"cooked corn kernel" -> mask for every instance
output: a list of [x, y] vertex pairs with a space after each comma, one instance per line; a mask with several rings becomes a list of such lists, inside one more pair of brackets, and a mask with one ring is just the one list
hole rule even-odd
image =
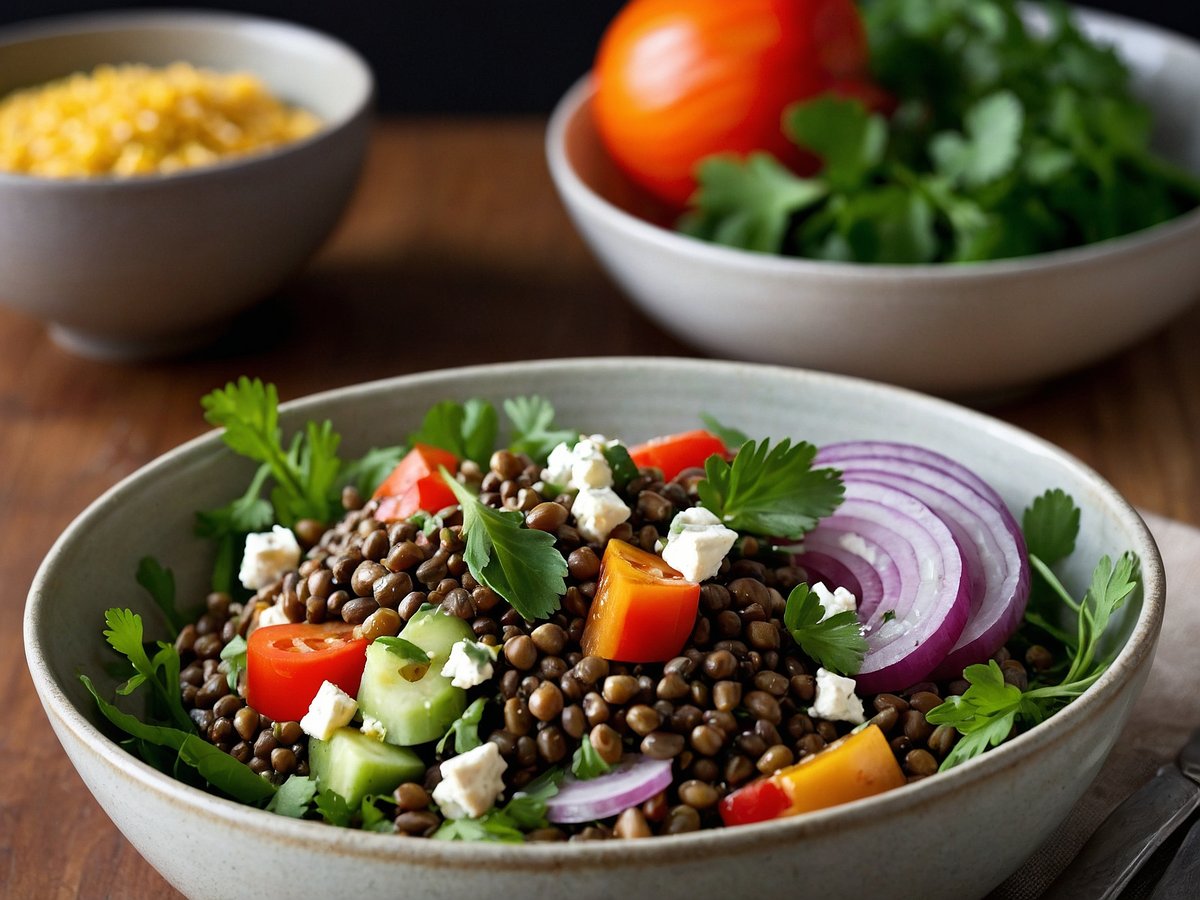
[[121, 176], [153, 174], [212, 164], [226, 158], [264, 150], [311, 135], [320, 128], [320, 121], [310, 112], [286, 106], [272, 96], [256, 76], [244, 72], [221, 73], [177, 62], [161, 70], [142, 65], [99, 66], [91, 74], [77, 73], [46, 85], [17, 91], [0, 101], [0, 170], [48, 177]]

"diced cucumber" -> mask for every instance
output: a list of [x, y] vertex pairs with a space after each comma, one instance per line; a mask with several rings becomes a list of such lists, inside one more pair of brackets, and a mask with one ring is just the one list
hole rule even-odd
[[466, 707], [466, 691], [453, 686], [450, 679], [440, 674], [454, 644], [461, 640], [475, 638], [466, 621], [437, 610], [428, 609], [415, 613], [399, 636], [426, 651], [430, 658], [429, 668], [418, 681], [409, 681], [404, 676], [405, 661], [379, 642], [368, 646], [366, 663], [357, 699], [362, 714], [380, 720], [386, 730], [386, 742], [402, 746], [417, 745], [441, 738]]
[[309, 762], [311, 775], [317, 779], [319, 789], [329, 789], [342, 796], [352, 807], [356, 807], [367, 794], [388, 794], [403, 782], [423, 780], [426, 768], [423, 762], [413, 751], [378, 741], [350, 727], [341, 727], [332, 734], [328, 742], [312, 738], [309, 744]]

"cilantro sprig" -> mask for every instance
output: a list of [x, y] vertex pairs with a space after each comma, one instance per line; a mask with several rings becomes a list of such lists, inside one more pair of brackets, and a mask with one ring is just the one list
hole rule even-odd
[[538, 463], [544, 463], [552, 449], [560, 443], [572, 444], [578, 440], [579, 431], [559, 428], [554, 425], [555, 412], [552, 404], [546, 399], [536, 395], [508, 399], [504, 401], [503, 408], [513, 428], [508, 449], [514, 453], [524, 453]]
[[823, 619], [825, 611], [817, 596], [803, 583], [794, 587], [787, 598], [783, 620], [784, 626], [804, 651], [821, 666], [830, 671], [845, 676], [852, 676], [860, 670], [868, 648], [855, 612], [847, 610]]
[[409, 436], [409, 444], [421, 443], [449, 451], [461, 459], [470, 459], [485, 467], [496, 445], [498, 429], [498, 416], [493, 405], [483, 399], [473, 398], [461, 403], [448, 400], [437, 403], [427, 412], [419, 429]]
[[582, 739], [579, 747], [573, 755], [570, 769], [572, 774], [579, 780], [589, 780], [608, 773], [612, 770], [612, 765], [603, 759], [592, 743], [589, 736], [585, 734]]
[[452, 745], [453, 752], [461, 754], [483, 745], [479, 735], [479, 729], [488, 699], [482, 696], [473, 701], [459, 717], [451, 725], [447, 732], [438, 742], [435, 749], [440, 754], [444, 752], [448, 744]]
[[1200, 203], [1200, 180], [1154, 155], [1149, 146], [1150, 114], [1132, 90], [1130, 72], [1111, 49], [1089, 40], [1062, 4], [1047, 4], [1048, 28], [1030, 27], [1017, 0], [863, 0], [874, 80], [895, 103], [888, 116], [868, 111], [860, 101], [826, 95], [802, 101], [785, 111], [783, 128], [792, 141], [823, 161], [811, 177], [799, 177], [771, 155], [713, 156], [701, 162], [694, 208], [680, 221], [680, 229], [699, 238], [750, 250], [840, 261], [884, 263], [962, 262], [1025, 255], [1089, 243], [1136, 231], [1176, 216]]
[[549, 533], [525, 527], [523, 515], [519, 511], [499, 510], [486, 506], [443, 467], [440, 473], [459, 501], [463, 512], [462, 532], [465, 538], [464, 558], [472, 577], [504, 598], [519, 613], [529, 621], [546, 618], [555, 612], [566, 589], [567, 564], [565, 558], [555, 547], [555, 537]]
[[840, 504], [843, 493], [840, 473], [830, 468], [811, 468], [817, 448], [805, 442], [793, 444], [787, 439], [775, 444], [766, 439], [757, 443], [750, 441], [743, 445], [731, 463], [714, 453], [705, 463], [706, 478], [697, 487], [702, 505], [718, 516], [732, 529], [761, 536], [797, 538], [815, 526], [819, 518], [830, 514]]
[[966, 667], [963, 675], [969, 686], [961, 696], [952, 696], [926, 714], [930, 724], [952, 726], [963, 736], [942, 763], [942, 770], [951, 768], [1006, 740], [1016, 727], [1036, 725], [1086, 690], [1110, 666], [1113, 656], [1103, 653], [1102, 640], [1108, 622], [1140, 585], [1140, 570], [1137, 555], [1127, 552], [1115, 561], [1105, 554], [1094, 568], [1089, 586], [1081, 601], [1073, 598], [1046, 562], [1031, 551], [1039, 550], [1056, 559], [1073, 551], [1079, 525], [1079, 511], [1070, 497], [1060, 491], [1048, 491], [1027, 509], [1023, 518], [1032, 567], [1048, 590], [1077, 615], [1074, 634], [1054, 626], [1037, 611], [1026, 612], [1026, 620], [1046, 631], [1047, 626], [1068, 638], [1063, 642], [1069, 661], [1065, 674], [1054, 684], [1036, 684], [1024, 690], [1007, 683], [997, 662]]

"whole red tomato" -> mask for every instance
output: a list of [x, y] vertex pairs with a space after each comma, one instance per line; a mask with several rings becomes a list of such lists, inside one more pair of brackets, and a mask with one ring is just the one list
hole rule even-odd
[[660, 199], [681, 208], [695, 188], [694, 169], [697, 162], [712, 153], [764, 150], [795, 166], [803, 157], [781, 131], [781, 113], [791, 102], [865, 80], [868, 56], [864, 30], [852, 0], [632, 0], [614, 19], [602, 39], [595, 66], [596, 92], [593, 107], [597, 129], [611, 156], [632, 180]]

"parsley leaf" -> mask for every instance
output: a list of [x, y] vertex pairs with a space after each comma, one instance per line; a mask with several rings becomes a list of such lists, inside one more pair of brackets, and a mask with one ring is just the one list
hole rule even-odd
[[324, 523], [330, 521], [334, 514], [334, 497], [340, 463], [336, 453], [340, 440], [328, 421], [322, 423], [308, 422], [303, 434], [297, 434], [288, 448], [284, 449], [278, 419], [278, 396], [275, 386], [244, 377], [208, 394], [201, 401], [207, 422], [223, 429], [222, 440], [234, 451], [268, 466], [275, 483], [270, 495], [276, 518], [281, 524], [290, 526], [300, 519], [311, 518]]
[[102, 633], [112, 648], [126, 657], [137, 674], [117, 691], [125, 696], [143, 684], [148, 684], [151, 688], [156, 702], [177, 727], [191, 733], [196, 728], [182, 705], [179, 682], [180, 661], [178, 654], [170, 644], [159, 643], [159, 651], [152, 660], [145, 650], [142, 618], [128, 609], [112, 608], [105, 612], [106, 630]]
[[1022, 528], [1029, 554], [1037, 557], [1048, 565], [1053, 565], [1073, 553], [1080, 525], [1080, 510], [1069, 495], [1060, 489], [1053, 489], [1036, 498], [1023, 514]]
[[227, 681], [231, 691], [237, 692], [238, 683], [241, 673], [246, 669], [247, 663], [248, 647], [246, 639], [237, 633], [222, 649], [220, 653], [220, 659], [228, 663]]
[[719, 438], [728, 447], [740, 447], [751, 440], [745, 433], [737, 429], [723, 424], [710, 414], [702, 413], [700, 417], [707, 429]]
[[631, 480], [638, 476], [638, 467], [634, 462], [628, 450], [624, 445], [615, 443], [602, 448], [602, 454], [612, 473], [614, 487], [624, 490]]
[[860, 102], [824, 94], [807, 102], [794, 104], [785, 111], [783, 118], [784, 130], [794, 142], [818, 155], [824, 161], [820, 178], [836, 191], [861, 186], [866, 175], [882, 163], [887, 145], [887, 124], [883, 116], [869, 113]]
[[270, 466], [264, 463], [260, 466], [244, 494], [222, 508], [196, 512], [195, 531], [197, 535], [217, 542], [217, 552], [211, 582], [214, 591], [234, 592], [235, 587], [235, 573], [245, 534], [268, 530], [275, 521], [275, 512], [270, 502], [261, 497], [262, 489], [271, 472]]
[[855, 612], [844, 611], [823, 619], [825, 611], [817, 596], [809, 591], [808, 585], [802, 583], [793, 588], [787, 599], [783, 618], [784, 626], [808, 656], [829, 671], [845, 676], [852, 676], [860, 670], [867, 650], [867, 645]]
[[498, 416], [493, 406], [485, 400], [473, 398], [461, 404], [454, 401], [443, 401], [436, 404], [427, 412], [419, 430], [408, 437], [410, 445], [421, 443], [447, 450], [461, 459], [470, 459], [486, 467], [495, 446], [498, 430]]
[[578, 440], [578, 431], [566, 429], [556, 429], [553, 423], [555, 412], [551, 402], [539, 396], [534, 395], [508, 399], [503, 402], [503, 408], [511, 423], [513, 430], [509, 446], [510, 452], [526, 454], [537, 463], [544, 464], [551, 450], [560, 443], [572, 444]]
[[394, 820], [378, 808], [378, 802], [392, 803], [388, 796], [366, 795], [360, 803], [361, 830], [383, 833], [392, 833], [395, 829]]
[[571, 764], [570, 771], [578, 780], [588, 780], [605, 774], [612, 770], [612, 765], [607, 762], [599, 755], [587, 734], [582, 737], [580, 746], [574, 753]]
[[815, 526], [818, 518], [828, 515], [840, 504], [843, 492], [840, 473], [830, 468], [811, 468], [817, 449], [804, 441], [793, 445], [787, 439], [772, 446], [768, 439], [757, 443], [747, 442], [738, 452], [731, 464], [715, 454], [705, 462], [706, 479], [697, 484], [701, 503], [732, 529], [761, 536], [797, 538]]
[[315, 806], [317, 811], [328, 824], [343, 827], [349, 827], [354, 815], [354, 811], [342, 796], [329, 788], [318, 790], [315, 800]]
[[340, 481], [344, 484], [353, 485], [364, 498], [370, 497], [376, 489], [394, 469], [407, 452], [407, 448], [401, 444], [395, 446], [372, 448], [359, 459], [346, 464], [341, 473]]
[[462, 532], [466, 540], [464, 557], [472, 577], [504, 598], [525, 619], [531, 621], [548, 617], [559, 608], [561, 596], [565, 593], [566, 560], [555, 547], [555, 537], [549, 533], [524, 527], [524, 516], [518, 511], [502, 511], [486, 506], [442, 467], [440, 472], [461, 505], [463, 513]]
[[373, 643], [381, 645], [401, 662], [398, 672], [406, 681], [413, 682], [419, 681], [429, 670], [431, 659], [426, 651], [412, 642], [400, 637], [382, 636], [375, 639]]
[[449, 729], [436, 746], [436, 752], [440, 754], [444, 752], [447, 744], [451, 742], [455, 753], [460, 754], [476, 748], [482, 745], [478, 732], [486, 704], [486, 698], [481, 697], [473, 701], [459, 717], [451, 725]]
[[1024, 118], [1024, 109], [1019, 99], [1010, 91], [1004, 90], [988, 95], [977, 101], [967, 111], [964, 118], [964, 133], [949, 131], [936, 134], [929, 146], [938, 173], [969, 187], [980, 187], [1009, 173], [1018, 161]]
[[303, 818], [309, 811], [317, 792], [317, 781], [311, 777], [292, 774], [278, 788], [266, 807], [267, 811], [293, 818]]

